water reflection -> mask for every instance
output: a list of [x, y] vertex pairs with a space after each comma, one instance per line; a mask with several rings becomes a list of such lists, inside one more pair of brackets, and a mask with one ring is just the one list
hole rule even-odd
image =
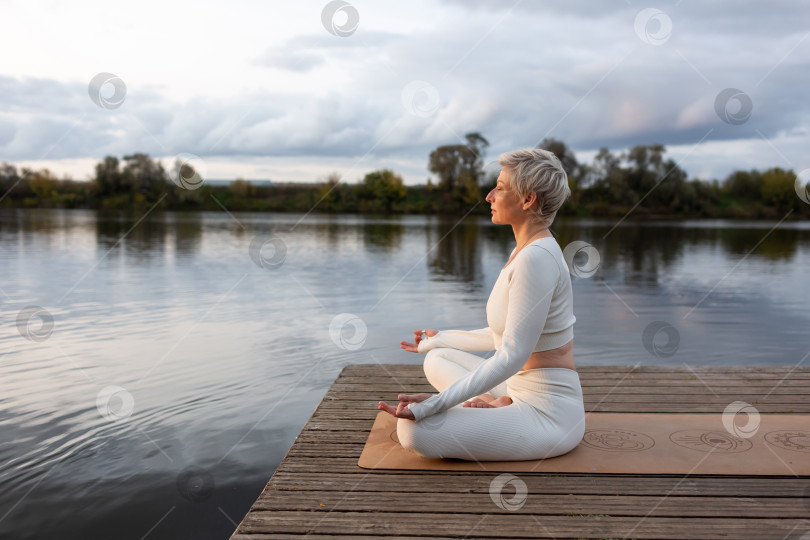
[[[716, 232], [727, 251], [736, 255], [745, 255], [756, 246], [755, 254], [775, 262], [791, 262], [796, 253], [797, 247], [804, 239], [805, 231], [794, 229], [776, 229], [770, 232], [759, 229], [745, 229], [735, 230], [721, 230]], [[757, 246], [756, 245], [767, 234], [767, 239]]]
[[773, 222], [766, 228], [760, 223], [718, 223], [716, 227], [692, 227], [689, 223], [641, 224], [613, 228], [613, 224], [578, 222], [570, 220], [555, 224], [554, 232], [558, 242], [562, 247], [575, 240], [584, 240], [597, 248], [604, 262], [602, 270], [596, 277], [620, 276], [629, 283], [653, 285], [692, 255], [699, 253], [717, 253], [718, 257], [735, 260], [749, 255], [775, 262], [792, 263], [802, 244], [806, 244], [809, 232], [805, 223], [789, 223], [772, 230]]
[[656, 286], [663, 274], [667, 273], [682, 257], [688, 241], [684, 236], [685, 230], [676, 228], [649, 228], [642, 226], [638, 227], [624, 227], [615, 229], [611, 232], [610, 228], [600, 227], [580, 233], [594, 235], [593, 245], [597, 248], [603, 261], [607, 259], [608, 263], [598, 278], [614, 280], [619, 275], [623, 282], [639, 286]]
[[[203, 214], [195, 212], [189, 212], [174, 215], [171, 224], [172, 227], [171, 234], [174, 240], [174, 247], [175, 253], [183, 257], [191, 257], [200, 252], [203, 233]], [[243, 230], [240, 226], [233, 229], [234, 236], [238, 238], [243, 234]]]
[[427, 231], [426, 239], [428, 252], [428, 267], [435, 279], [446, 279], [451, 278], [469, 285], [467, 290], [480, 288], [483, 275], [481, 267], [481, 228], [480, 223], [473, 220], [453, 221], [446, 219], [441, 219], [434, 227]]
[[386, 223], [375, 222], [367, 223], [362, 226], [363, 239], [366, 250], [378, 253], [390, 253], [400, 249], [402, 242], [402, 236], [405, 230], [404, 226], [397, 221], [393, 221]]

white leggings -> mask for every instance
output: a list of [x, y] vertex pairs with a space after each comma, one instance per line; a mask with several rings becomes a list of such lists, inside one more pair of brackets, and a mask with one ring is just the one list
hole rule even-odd
[[[564, 368], [538, 368], [519, 372], [487, 392], [495, 397], [510, 396], [513, 402], [507, 406], [492, 408], [464, 407], [460, 404], [418, 421], [401, 418], [397, 419], [397, 436], [402, 446], [428, 458], [452, 458], [483, 461], [510, 461], [542, 459], [564, 454], [576, 447], [583, 437], [585, 428], [585, 414], [581, 387], [577, 371]], [[486, 359], [464, 351], [448, 348], [437, 348], [429, 351], [424, 360], [425, 375], [432, 386], [441, 391], [474, 369]]]

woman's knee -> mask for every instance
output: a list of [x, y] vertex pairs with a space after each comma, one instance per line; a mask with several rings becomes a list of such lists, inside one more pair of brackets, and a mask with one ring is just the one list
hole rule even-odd
[[417, 450], [419, 446], [418, 428], [416, 426], [414, 421], [407, 419], [401, 418], [397, 420], [397, 437], [401, 446], [409, 450]]
[[442, 349], [443, 348], [435, 348], [428, 351], [425, 356], [424, 363], [426, 364], [430, 362], [435, 361], [435, 359]]
[[428, 442], [426, 437], [425, 428], [418, 426], [416, 422], [408, 419], [401, 418], [397, 420], [397, 437], [401, 446], [406, 449], [416, 452], [423, 456], [428, 458], [435, 457], [430, 450]]
[[427, 379], [432, 385], [434, 381], [442, 381], [447, 370], [447, 363], [451, 361], [444, 356], [445, 348], [436, 348], [427, 352], [423, 364], [423, 370]]
[[445, 348], [435, 348], [428, 351], [425, 356], [424, 363], [427, 367], [428, 364], [434, 364], [438, 362], [446, 362], [447, 360], [444, 356]]
[[571, 420], [570, 424], [561, 425], [556, 436], [550, 437], [546, 442], [549, 448], [544, 451], [542, 458], [549, 458], [563, 455], [575, 449], [581, 443], [585, 430], [585, 421], [584, 416], [581, 418], [575, 418]]

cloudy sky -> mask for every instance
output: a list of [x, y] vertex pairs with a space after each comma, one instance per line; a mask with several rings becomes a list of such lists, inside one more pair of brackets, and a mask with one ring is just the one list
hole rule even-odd
[[695, 1], [644, 2], [624, 0], [578, 2], [525, 0], [370, 1], [143, 1], [136, 3], [0, 0], [0, 50], [0, 160], [86, 179], [103, 156], [145, 152], [170, 164], [178, 154], [198, 156], [206, 177], [314, 181], [335, 170], [349, 183], [383, 166], [401, 173], [409, 184], [426, 182], [428, 153], [438, 145], [460, 143], [465, 133], [479, 130], [490, 142], [489, 159], [506, 150], [537, 145], [545, 136], [563, 140], [587, 163], [601, 146], [617, 152], [636, 144], [662, 143], [692, 178], [722, 178], [734, 170], [778, 166], [798, 171], [810, 167], [810, 46], [807, 5], [803, 2]]

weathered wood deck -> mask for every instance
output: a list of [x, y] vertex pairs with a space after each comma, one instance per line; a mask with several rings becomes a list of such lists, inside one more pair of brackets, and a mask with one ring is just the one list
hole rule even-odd
[[[259, 540], [305, 536], [315, 539], [341, 537], [386, 538], [702, 538], [810, 539], [810, 477], [567, 474], [517, 473], [529, 488], [526, 503], [519, 511], [502, 510], [489, 498], [490, 481], [500, 473], [476, 472], [365, 470], [356, 465], [378, 410], [377, 401], [395, 402], [397, 393], [436, 392], [426, 381], [419, 365], [347, 365], [326, 394], [259, 497], [232, 536], [232, 540]], [[578, 368], [584, 392], [586, 412], [722, 412], [731, 401], [740, 400], [754, 405], [760, 413], [810, 413], [810, 367], [674, 367], [591, 366]]]

